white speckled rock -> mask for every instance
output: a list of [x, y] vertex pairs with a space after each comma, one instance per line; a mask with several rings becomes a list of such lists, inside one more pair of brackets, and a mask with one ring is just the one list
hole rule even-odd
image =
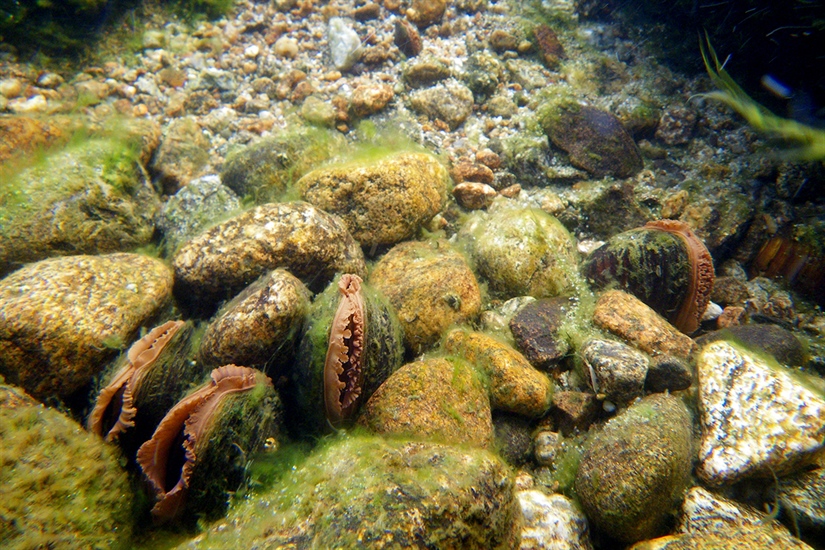
[[573, 505], [567, 498], [559, 494], [547, 495], [537, 490], [523, 490], [516, 494], [522, 513], [523, 523], [520, 550], [588, 550], [592, 549], [587, 520]]
[[749, 476], [770, 475], [771, 471], [778, 475], [785, 474], [810, 461], [822, 449], [825, 442], [825, 399], [806, 388], [785, 369], [728, 342], [722, 341], [709, 344], [701, 352], [698, 361], [699, 392], [702, 432], [700, 448], [698, 475], [712, 485], [732, 483]]

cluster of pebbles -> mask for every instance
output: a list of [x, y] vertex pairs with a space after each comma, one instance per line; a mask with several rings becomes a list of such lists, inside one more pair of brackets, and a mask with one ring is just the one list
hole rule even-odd
[[[662, 69], [657, 80], [647, 72], [653, 66], [610, 26], [580, 23], [567, 1], [545, 3], [546, 22], [532, 22], [509, 2], [426, 0], [367, 2], [278, 0], [239, 3], [228, 17], [209, 23], [162, 22], [144, 31], [138, 55], [63, 76], [6, 59], [0, 70], [0, 160], [9, 167], [9, 188], [0, 195], [0, 423], [1, 541], [25, 548], [46, 544], [77, 547], [125, 545], [147, 514], [162, 522], [218, 521], [180, 548], [351, 546], [506, 548], [666, 548], [768, 546], [811, 548], [825, 531], [825, 383], [804, 370], [818, 366], [792, 327], [823, 336], [825, 321], [774, 280], [747, 277], [740, 262], [712, 263], [735, 234], [747, 234], [742, 247], [756, 254], [759, 225], [743, 213], [739, 191], [687, 195], [678, 177], [748, 175], [747, 161], [721, 172], [718, 148], [735, 145], [750, 156], [753, 139], [741, 127], [708, 145], [708, 132], [731, 122], [716, 110], [702, 119], [705, 133], [674, 84], [697, 87]], [[230, 497], [249, 478], [247, 466], [282, 462], [279, 448], [327, 434], [305, 462], [241, 500]], [[691, 155], [702, 161], [678, 171], [665, 159]], [[151, 502], [137, 496], [129, 477], [141, 479]], [[86, 432], [60, 411], [40, 404], [58, 405], [87, 424]], [[32, 493], [43, 513], [27, 513]]]

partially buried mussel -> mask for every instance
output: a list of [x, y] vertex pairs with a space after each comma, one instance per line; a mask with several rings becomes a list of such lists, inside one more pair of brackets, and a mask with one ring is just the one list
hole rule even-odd
[[230, 492], [237, 489], [243, 481], [248, 460], [255, 453], [260, 450], [267, 439], [277, 436], [281, 412], [280, 400], [269, 378], [255, 369], [233, 365], [227, 365], [211, 371], [211, 380], [191, 393], [175, 405], [159, 424], [152, 437], [139, 448], [136, 460], [157, 499], [151, 513], [156, 520], [165, 521], [178, 518], [185, 509], [192, 515], [213, 519], [226, 511]]
[[624, 232], [614, 236], [605, 244], [592, 253], [583, 264], [583, 274], [598, 288], [618, 288], [634, 295], [664, 317], [679, 330], [688, 334], [697, 330], [701, 318], [708, 304], [714, 280], [714, 270], [712, 258], [706, 247], [685, 222], [671, 220], [659, 220], [647, 223], [644, 227]]
[[311, 307], [299, 348], [298, 357], [293, 373], [296, 422], [309, 432], [319, 432], [330, 426], [336, 429], [346, 426], [354, 417], [361, 403], [367, 399], [388, 376], [401, 365], [403, 354], [403, 338], [400, 326], [392, 307], [380, 293], [364, 284], [358, 275], [343, 274], [317, 297]]
[[87, 426], [90, 431], [119, 444], [127, 457], [133, 457], [139, 446], [150, 437], [161, 420], [183, 394], [192, 382], [202, 379], [205, 372], [198, 362], [192, 361], [193, 323], [178, 320], [167, 322], [155, 328], [131, 346], [127, 353], [114, 366], [113, 373], [95, 398], [93, 408], [87, 419]]

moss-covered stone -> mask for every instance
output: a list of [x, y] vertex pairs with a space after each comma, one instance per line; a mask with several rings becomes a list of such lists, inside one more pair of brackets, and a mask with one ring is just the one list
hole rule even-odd
[[35, 404], [20, 391], [9, 386], [0, 385], [0, 515], [0, 544], [5, 548], [64, 548], [69, 550], [95, 548], [127, 548], [131, 531], [134, 501], [128, 477], [121, 465], [118, 450], [80, 428], [77, 423], [55, 410]]
[[88, 382], [123, 345], [132, 338], [139, 328], [157, 314], [170, 298], [173, 283], [171, 270], [161, 261], [136, 254], [119, 253], [105, 256], [77, 256], [44, 260], [24, 267], [0, 281], [0, 372], [11, 382], [22, 386], [36, 397], [43, 399], [55, 396], [65, 397]]
[[307, 203], [294, 202], [262, 205], [242, 213], [191, 239], [180, 248], [172, 261], [176, 278], [176, 294], [184, 305], [200, 310], [215, 310], [217, 301], [231, 297], [265, 273], [279, 267], [285, 268], [314, 290], [322, 289], [336, 273], [351, 273], [363, 276], [366, 270], [363, 252], [347, 230], [340, 218], [322, 211]]
[[470, 216], [459, 235], [469, 252], [478, 272], [489, 281], [491, 288], [505, 298], [528, 294], [536, 298], [556, 296], [570, 289], [576, 278], [577, 258], [574, 240], [557, 219], [540, 210], [511, 207], [500, 202], [488, 213], [477, 212]]
[[572, 98], [561, 96], [558, 100], [549, 102], [543, 106], [539, 114], [542, 127], [553, 144], [567, 152], [570, 156], [571, 163], [597, 177], [609, 175], [622, 178], [631, 176], [640, 171], [643, 166], [641, 155], [634, 141], [614, 115], [596, 108], [581, 103]]
[[462, 358], [432, 358], [407, 364], [394, 373], [375, 393], [365, 405], [358, 423], [377, 433], [409, 436], [456, 444], [467, 444], [489, 447], [493, 440], [492, 420], [487, 390], [478, 372]]
[[584, 511], [594, 526], [610, 537], [625, 542], [633, 542], [661, 534], [669, 514], [673, 512], [687, 486], [692, 460], [692, 423], [690, 414], [679, 398], [662, 394], [655, 394], [641, 400], [607, 423], [603, 429], [590, 437], [576, 476], [575, 487]]
[[133, 141], [94, 137], [48, 155], [39, 162], [10, 176], [0, 191], [0, 274], [22, 264], [57, 255], [100, 253], [128, 250], [149, 243], [154, 230], [153, 218], [161, 203], [140, 164], [140, 145]]
[[400, 243], [387, 252], [375, 265], [370, 274], [369, 282], [385, 294], [396, 309], [403, 328], [406, 348], [411, 354], [419, 354], [436, 344], [445, 330], [452, 325], [472, 322], [478, 315], [481, 305], [481, 292], [475, 277], [465, 258], [444, 240]]
[[258, 204], [283, 200], [294, 183], [310, 170], [327, 160], [344, 145], [344, 141], [340, 134], [317, 128], [298, 127], [255, 142], [228, 155], [221, 174], [221, 181], [239, 195], [251, 197]]
[[516, 413], [530, 417], [538, 417], [546, 413], [550, 406], [553, 394], [553, 386], [547, 375], [535, 369], [524, 356], [511, 347], [483, 333], [456, 329], [445, 336], [444, 347], [449, 352], [464, 357], [482, 371], [488, 379], [491, 405], [495, 409]]
[[241, 504], [231, 512], [227, 520], [181, 548], [337, 548], [439, 548], [500, 549], [518, 548], [518, 516], [511, 474], [505, 464], [491, 453], [477, 449], [464, 449], [432, 443], [396, 441], [364, 436], [347, 436], [335, 439], [314, 453], [283, 482]]
[[449, 177], [446, 168], [434, 157], [428, 154], [412, 152], [403, 152], [332, 166], [312, 171], [298, 181], [297, 187], [303, 199], [326, 211], [341, 216], [355, 239], [365, 248], [390, 245], [415, 236], [422, 224], [426, 223], [444, 207]]

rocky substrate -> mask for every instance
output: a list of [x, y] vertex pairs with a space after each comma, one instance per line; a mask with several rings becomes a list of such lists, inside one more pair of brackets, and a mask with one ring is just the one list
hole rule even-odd
[[101, 58], [71, 73], [26, 64], [4, 51], [0, 68], [0, 345], [0, 545], [21, 548], [150, 546], [183, 539], [179, 548], [437, 547], [442, 548], [821, 548], [825, 526], [825, 317], [822, 313], [823, 213], [821, 164], [782, 161], [724, 108], [694, 95], [709, 89], [705, 77], [674, 74], [658, 63], [618, 25], [588, 21], [566, 0], [539, 3], [425, 0], [347, 1], [238, 2], [230, 14], [212, 22], [189, 23], [151, 13], [131, 55], [118, 55], [116, 40], [101, 40]]

